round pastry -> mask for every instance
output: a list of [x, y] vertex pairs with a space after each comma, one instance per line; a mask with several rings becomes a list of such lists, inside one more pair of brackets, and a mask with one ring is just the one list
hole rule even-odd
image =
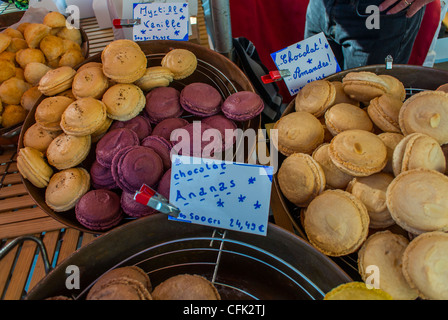
[[79, 136], [67, 135], [66, 133], [62, 133], [51, 142], [47, 149], [47, 157], [49, 164], [60, 170], [76, 167], [84, 161], [89, 153], [91, 146], [91, 139], [90, 135], [84, 136]]
[[132, 83], [138, 80], [145, 74], [147, 67], [147, 59], [145, 54], [141, 49], [139, 45], [133, 41], [125, 39], [120, 39], [112, 42], [106, 46], [101, 55], [101, 58], [103, 66], [103, 71], [106, 76], [118, 83]]
[[386, 204], [386, 194], [387, 188], [394, 178], [392, 175], [381, 172], [365, 177], [354, 178], [348, 185], [346, 190], [361, 200], [366, 207], [369, 215], [370, 221], [369, 227], [373, 229], [384, 228], [388, 227], [394, 224], [395, 222], [392, 218]]
[[406, 97], [406, 91], [404, 85], [400, 80], [393, 76], [389, 75], [377, 75], [387, 83], [388, 89], [387, 93], [400, 100], [400, 101], [404, 101]]
[[138, 218], [151, 215], [152, 214], [156, 213], [158, 212], [154, 209], [150, 207], [140, 203], [135, 200], [134, 199], [135, 192], [131, 193], [126, 191], [123, 191], [121, 195], [121, 206], [123, 210], [124, 213], [131, 217]]
[[171, 168], [167, 170], [162, 177], [158, 185], [157, 192], [167, 199], [169, 200], [170, 198], [170, 193], [171, 173]]
[[448, 190], [448, 177], [441, 173], [434, 170], [420, 168], [403, 172], [394, 179], [388, 187], [386, 195], [387, 205], [392, 217], [397, 224], [407, 231], [413, 234], [420, 234], [424, 232], [437, 231], [448, 231], [448, 198], [446, 197]]
[[324, 143], [316, 148], [312, 154], [313, 159], [317, 161], [321, 166], [325, 176], [326, 180], [326, 185], [328, 188], [341, 189], [345, 189], [349, 183], [353, 178], [352, 176], [345, 173], [340, 170], [334, 165], [329, 156], [329, 143]]
[[197, 59], [193, 52], [185, 49], [173, 49], [166, 54], [161, 61], [161, 65], [166, 68], [170, 69], [174, 76], [172, 77], [176, 80], [180, 80], [185, 78], [191, 75], [196, 70], [197, 66]]
[[448, 238], [448, 233], [435, 231], [425, 233], [413, 239], [404, 251], [403, 258], [403, 273], [410, 286], [417, 290], [420, 297], [424, 299], [441, 300], [448, 300], [448, 284], [446, 280], [447, 276]]
[[210, 85], [205, 83], [197, 82], [189, 84], [183, 88], [180, 94], [180, 103], [183, 109], [193, 114], [198, 116], [203, 117], [211, 116], [217, 114], [221, 110], [221, 106], [223, 101], [221, 95], [217, 89]]
[[141, 146], [149, 147], [150, 148], [154, 150], [160, 157], [162, 159], [164, 170], [168, 170], [171, 166], [171, 152], [172, 146], [170, 142], [163, 138], [159, 136], [148, 136], [141, 141]]
[[337, 135], [343, 131], [356, 129], [361, 130], [372, 132], [373, 130], [373, 124], [366, 111], [352, 104], [343, 103], [341, 104], [337, 104], [329, 108], [325, 113], [325, 123], [327, 128], [333, 136]]
[[35, 121], [43, 128], [50, 131], [62, 131], [60, 124], [62, 115], [69, 105], [75, 101], [71, 99], [66, 97], [58, 96], [53, 97], [44, 98], [36, 108], [35, 115]]
[[220, 294], [214, 285], [204, 277], [199, 275], [181, 274], [169, 278], [155, 287], [152, 294], [154, 300], [221, 300]]
[[72, 91], [75, 97], [78, 99], [89, 97], [97, 99], [101, 99], [103, 95], [109, 87], [109, 82], [108, 78], [104, 75], [102, 69], [98, 67], [89, 67], [78, 71], [73, 80], [72, 87]]
[[331, 82], [335, 88], [336, 92], [336, 94], [335, 99], [333, 104], [346, 103], [352, 104], [356, 106], [360, 106], [360, 105], [359, 101], [353, 99], [348, 96], [343, 89], [343, 85], [341, 81], [331, 81]]
[[56, 35], [61, 38], [63, 39], [70, 40], [81, 46], [82, 42], [82, 36], [80, 30], [76, 28], [69, 28], [65, 26], [61, 28]]
[[387, 162], [387, 150], [385, 145], [379, 137], [373, 133], [362, 130], [348, 130], [340, 133], [331, 141], [329, 151], [330, 157], [334, 164], [342, 171], [348, 174], [356, 177], [367, 176], [380, 171], [384, 168]]
[[322, 116], [326, 111], [329, 108], [334, 104], [336, 96], [336, 89], [331, 81], [324, 80], [316, 80], [306, 84], [298, 93], [295, 98], [295, 111], [308, 112], [312, 114], [317, 117]]
[[23, 137], [23, 143], [25, 147], [31, 147], [45, 154], [48, 147], [53, 140], [63, 132], [59, 131], [50, 131], [46, 130], [39, 126], [39, 124], [35, 123], [26, 130]]
[[20, 39], [24, 39], [24, 37], [21, 31], [18, 30], [11, 27], [7, 27], [6, 29], [2, 30], [2, 32], [0, 32], [9, 36], [13, 39], [17, 38]]
[[91, 190], [82, 196], [77, 203], [75, 208], [76, 218], [82, 225], [92, 230], [107, 230], [119, 224], [123, 217], [123, 212], [120, 205], [120, 197], [115, 193], [109, 190], [100, 189], [96, 190]]
[[25, 120], [28, 113], [28, 111], [24, 109], [21, 105], [6, 105], [1, 116], [1, 125], [5, 128], [7, 128], [21, 123]]
[[0, 52], [4, 52], [9, 46], [12, 38], [8, 35], [3, 33], [0, 33]]
[[324, 137], [324, 130], [319, 120], [311, 114], [306, 112], [293, 112], [279, 119], [273, 127], [278, 130], [278, 149], [283, 155], [288, 156], [294, 153], [304, 153], [311, 154], [316, 147], [323, 143]]
[[81, 51], [77, 49], [68, 49], [60, 58], [58, 62], [58, 67], [67, 66], [74, 68], [85, 60], [85, 59]]
[[221, 135], [215, 135], [216, 131], [207, 124], [195, 121], [182, 128], [174, 130], [171, 135], [172, 151], [176, 154], [193, 157], [212, 158], [216, 152], [222, 152], [223, 141]]
[[26, 49], [19, 50], [16, 54], [16, 61], [20, 66], [24, 70], [28, 63], [34, 62], [45, 63], [46, 61], [45, 57], [42, 51], [39, 49], [26, 48]]
[[152, 300], [151, 294], [149, 292], [140, 282], [126, 277], [119, 277], [110, 280], [105, 283], [102, 287], [96, 290], [94, 294], [90, 295], [88, 300], [121, 300], [119, 301], [128, 300]]
[[186, 120], [182, 118], [170, 118], [163, 120], [157, 124], [154, 128], [151, 135], [160, 136], [164, 138], [169, 141], [171, 141], [171, 133], [176, 129], [178, 129], [184, 127], [190, 123]]
[[395, 97], [390, 94], [386, 94], [375, 98], [371, 100], [369, 105], [367, 109], [368, 114], [372, 120], [382, 131], [386, 132], [390, 132], [401, 133], [400, 126], [398, 122], [398, 118], [400, 110], [403, 104], [402, 100]]
[[99, 100], [90, 97], [79, 99], [70, 104], [62, 114], [60, 125], [63, 131], [67, 134], [77, 136], [83, 136], [90, 135], [99, 129], [105, 121], [107, 116], [105, 104]]
[[418, 296], [417, 291], [411, 288], [404, 277], [402, 270], [402, 261], [403, 253], [410, 242], [404, 236], [393, 233], [387, 230], [375, 233], [368, 237], [358, 253], [358, 269], [363, 280], [366, 281], [372, 270], [369, 270], [370, 266], [376, 266], [379, 278], [379, 288], [387, 292], [392, 296], [394, 300], [415, 300]]
[[383, 290], [367, 286], [364, 282], [350, 282], [340, 285], [333, 289], [325, 295], [324, 300], [393, 300], [392, 296]]
[[98, 189], [102, 189], [111, 190], [117, 188], [117, 185], [112, 175], [111, 169], [103, 166], [96, 160], [95, 160], [92, 165], [90, 169], [90, 175], [93, 188]]
[[49, 71], [42, 77], [39, 83], [39, 89], [42, 94], [49, 96], [53, 96], [65, 91], [71, 88], [73, 80], [77, 72], [72, 68], [68, 66], [63, 66]]
[[221, 109], [225, 116], [230, 119], [237, 121], [247, 121], [254, 118], [260, 114], [261, 114], [264, 108], [264, 103], [260, 96], [254, 92], [248, 91], [240, 91], [230, 95], [230, 96], [226, 98], [222, 105]]
[[[424, 91], [416, 94], [406, 100], [400, 110], [399, 119], [400, 128], [405, 136], [415, 132], [424, 133], [436, 139], [440, 145], [448, 143], [448, 93], [441, 91]], [[432, 108], [427, 108], [429, 104]]]
[[219, 130], [220, 133], [223, 140], [223, 150], [226, 150], [232, 147], [236, 141], [235, 131], [237, 127], [236, 123], [230, 119], [222, 115], [216, 115], [202, 119], [202, 123], [207, 124], [214, 129]]
[[116, 121], [111, 125], [110, 129], [113, 130], [119, 128], [127, 128], [136, 132], [139, 138], [139, 140], [142, 140], [147, 137], [151, 135], [152, 131], [151, 123], [149, 121], [146, 117], [141, 116], [137, 116], [127, 121]]
[[47, 72], [51, 70], [52, 69], [43, 63], [37, 62], [32, 62], [28, 64], [27, 64], [24, 70], [24, 74], [25, 80], [29, 83], [34, 86], [36, 86], [39, 84], [40, 80]]
[[393, 174], [392, 160], [394, 151], [399, 142], [405, 137], [399, 133], [385, 132], [379, 134], [378, 137], [382, 140], [386, 147], [387, 151], [387, 163], [384, 169], [383, 170], [384, 172]]
[[146, 96], [146, 103], [145, 110], [147, 115], [149, 119], [152, 123], [157, 123], [168, 118], [173, 118], [182, 116], [183, 111], [180, 104], [180, 92], [176, 89], [172, 87], [159, 87], [151, 90]]
[[16, 68], [13, 62], [6, 60], [0, 60], [0, 83], [1, 83], [15, 76], [16, 72]]
[[24, 32], [24, 37], [27, 43], [29, 48], [38, 48], [40, 43], [42, 39], [50, 33], [51, 28], [48, 26], [44, 24], [40, 23], [30, 23], [26, 28]]
[[295, 153], [284, 160], [278, 172], [278, 182], [283, 195], [296, 206], [303, 207], [307, 206], [315, 197], [322, 193], [325, 187], [326, 183], [324, 172], [322, 168], [317, 161], [313, 159], [310, 155], [298, 153]]
[[154, 88], [161, 87], [167, 87], [173, 80], [174, 75], [172, 71], [166, 67], [158, 66], [154, 66], [148, 68], [143, 76], [138, 80], [134, 84], [144, 91], [149, 91]]
[[77, 70], [78, 73], [83, 70], [93, 67], [102, 69], [103, 66], [102, 63], [98, 62], [88, 62], [80, 66]]
[[79, 200], [90, 188], [90, 177], [88, 172], [83, 168], [71, 168], [69, 169], [63, 170], [56, 173], [52, 176], [45, 193], [45, 200], [47, 205], [56, 212], [62, 212], [67, 211], [75, 207], [76, 204]]
[[358, 72], [350, 72], [346, 74], [342, 80], [343, 84], [343, 89], [351, 98], [364, 103], [367, 104], [374, 98], [383, 95], [389, 91], [388, 85], [385, 80], [380, 77], [373, 72], [363, 71]]
[[28, 147], [24, 147], [19, 150], [17, 157], [17, 167], [22, 176], [30, 182], [37, 188], [45, 188], [48, 184], [52, 175], [53, 175], [53, 170], [44, 159], [44, 154], [37, 150], [33, 148]]
[[125, 128], [120, 128], [118, 129], [112, 130], [105, 134], [97, 144], [95, 154], [96, 152], [96, 160], [103, 166], [107, 168], [111, 167], [113, 158], [118, 151], [126, 147], [139, 145], [139, 140], [137, 134], [133, 131], [129, 129]]
[[127, 147], [115, 155], [111, 166], [112, 174], [118, 186], [123, 190], [132, 193], [140, 189], [143, 184], [153, 187], [156, 186], [163, 174], [164, 170], [162, 159], [160, 157], [152, 148], [141, 146]]
[[17, 53], [19, 50], [28, 48], [28, 44], [27, 43], [24, 39], [16, 38], [12, 38], [10, 44], [6, 50], [14, 53]]
[[58, 58], [63, 55], [64, 51], [64, 47], [63, 40], [59, 37], [52, 35], [46, 35], [41, 41], [39, 46], [41, 51], [42, 51], [48, 61], [53, 60]]
[[369, 216], [366, 207], [358, 198], [347, 192], [339, 189], [333, 190], [326, 190], [312, 200], [304, 213], [303, 223], [306, 234], [310, 243], [323, 253], [329, 256], [341, 256], [356, 252], [367, 238], [369, 226]]
[[43, 23], [44, 24], [51, 28], [61, 28], [66, 26], [66, 17], [60, 13], [56, 11], [52, 11], [54, 12], [50, 12], [44, 16]]
[[418, 168], [424, 168], [438, 171], [445, 174], [446, 166], [446, 160], [442, 149], [438, 142], [433, 138], [423, 133], [414, 133], [405, 137], [399, 142], [394, 150], [392, 161], [392, 165], [395, 176], [399, 175], [402, 172]]
[[0, 98], [3, 104], [8, 105], [8, 104], [15, 105], [20, 105], [21, 99], [24, 93], [32, 87], [29, 83], [27, 83], [21, 79], [13, 77], [5, 81], [0, 85]]
[[106, 105], [108, 117], [115, 120], [124, 121], [130, 120], [136, 116], [145, 108], [146, 100], [144, 93], [140, 88], [133, 84], [117, 84], [108, 88], [102, 98], [102, 102]]

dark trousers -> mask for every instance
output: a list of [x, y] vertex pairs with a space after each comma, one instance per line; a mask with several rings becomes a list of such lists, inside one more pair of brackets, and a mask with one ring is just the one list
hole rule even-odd
[[375, 64], [384, 64], [386, 56], [391, 55], [395, 64], [407, 64], [424, 14], [424, 7], [410, 19], [405, 16], [405, 11], [393, 15], [379, 14], [379, 29], [368, 29], [366, 23], [371, 13], [365, 11], [369, 5], [378, 5], [384, 0], [310, 0], [307, 10], [305, 32], [305, 38], [309, 37], [318, 33], [324, 32], [341, 68], [346, 69]]

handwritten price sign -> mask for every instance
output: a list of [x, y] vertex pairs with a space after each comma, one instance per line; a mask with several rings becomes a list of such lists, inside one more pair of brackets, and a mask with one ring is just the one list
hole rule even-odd
[[140, 24], [133, 27], [133, 40], [136, 41], [161, 40], [177, 40], [188, 41], [189, 26], [189, 20], [188, 3], [154, 3], [133, 3], [133, 19], [139, 19], [141, 20]]
[[269, 167], [244, 164], [208, 159], [193, 158], [175, 155], [172, 159], [170, 198], [170, 202], [178, 207], [181, 211], [178, 218], [169, 217], [169, 219], [250, 233], [261, 235], [266, 235], [268, 221], [273, 168]]
[[342, 71], [330, 47], [326, 38], [323, 33], [320, 33], [270, 55], [279, 70], [290, 70], [291, 76], [283, 78], [290, 92], [291, 96], [297, 94], [300, 89], [304, 87], [307, 83], [324, 78], [340, 71]]

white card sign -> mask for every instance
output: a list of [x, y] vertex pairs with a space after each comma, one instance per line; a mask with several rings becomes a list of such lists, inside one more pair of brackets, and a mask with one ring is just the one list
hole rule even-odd
[[229, 162], [212, 159], [196, 158], [174, 155], [172, 159], [170, 197], [169, 201], [181, 210], [177, 219], [169, 215], [169, 219], [179, 221], [210, 226], [220, 228], [261, 235], [266, 235], [268, 222], [272, 180], [273, 168], [271, 167]]
[[140, 24], [133, 27], [133, 40], [136, 41], [161, 40], [177, 40], [188, 41], [189, 31], [189, 20], [188, 3], [160, 3], [155, 2], [151, 3], [133, 3], [133, 19], [140, 19]]
[[289, 92], [292, 96], [298, 93], [299, 90], [304, 87], [307, 83], [324, 78], [340, 71], [341, 69], [324, 34], [320, 33], [302, 41], [276, 52], [270, 55], [279, 70], [289, 70], [291, 75], [283, 79], [288, 88]]

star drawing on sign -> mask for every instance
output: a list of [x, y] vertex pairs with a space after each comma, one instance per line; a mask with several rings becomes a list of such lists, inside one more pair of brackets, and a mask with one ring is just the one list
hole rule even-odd
[[219, 199], [218, 203], [217, 201], [217, 206], [220, 207], [224, 207], [224, 201], [223, 203], [222, 199]]
[[329, 45], [327, 44], [324, 45], [325, 49], [328, 49]]
[[241, 194], [238, 198], [238, 201], [242, 203], [243, 202], [245, 201], [246, 197], [242, 195]]
[[311, 58], [307, 60], [307, 63], [311, 64], [312, 63], [312, 59]]
[[300, 50], [301, 48], [301, 44], [297, 44], [296, 48]]
[[261, 207], [261, 205], [258, 200], [257, 201], [254, 205], [255, 210], [256, 209], [260, 209]]
[[254, 184], [256, 180], [256, 178], [255, 177], [251, 177], [250, 179], [249, 177], [248, 183], [250, 184]]
[[173, 32], [175, 33], [174, 34], [177, 36], [178, 36], [180, 32], [181, 31], [177, 30]]
[[185, 20], [185, 16], [183, 15], [178, 18], [181, 20]]
[[144, 34], [146, 33], [146, 30], [142, 29], [144, 30], [141, 30], [141, 33]]

